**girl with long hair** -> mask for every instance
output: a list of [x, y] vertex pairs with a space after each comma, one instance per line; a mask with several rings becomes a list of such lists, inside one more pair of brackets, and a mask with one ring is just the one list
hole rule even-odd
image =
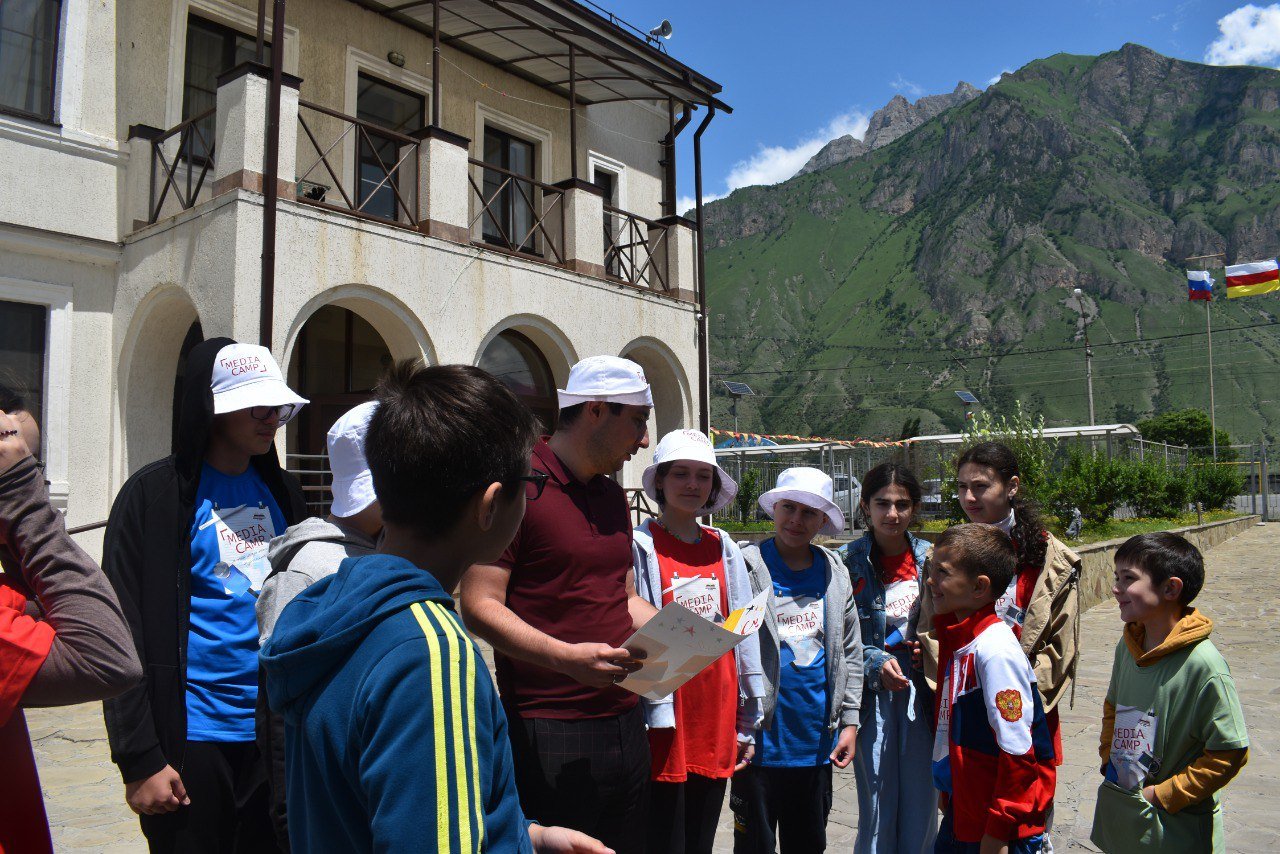
[[933, 700], [922, 670], [912, 664], [921, 595], [926, 593], [924, 570], [930, 544], [909, 531], [921, 506], [922, 488], [913, 471], [899, 464], [884, 463], [872, 469], [863, 480], [860, 508], [869, 528], [863, 537], [849, 544], [845, 557], [856, 600], [862, 635], [864, 683], [858, 744], [854, 762], [858, 801], [857, 854], [880, 852], [919, 854], [932, 849], [937, 824], [936, 795], [931, 784], [932, 735], [929, 718]]

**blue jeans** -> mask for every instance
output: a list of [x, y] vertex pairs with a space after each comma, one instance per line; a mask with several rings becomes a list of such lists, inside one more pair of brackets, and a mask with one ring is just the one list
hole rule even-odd
[[[937, 795], [932, 778], [932, 734], [929, 721], [930, 695], [922, 678], [917, 675], [910, 686], [900, 691], [866, 691], [863, 696], [865, 707], [854, 762], [858, 801], [858, 829], [854, 854], [874, 854], [893, 851], [902, 854], [918, 854], [931, 850], [937, 824]], [[895, 654], [903, 673], [911, 673], [910, 653]]]

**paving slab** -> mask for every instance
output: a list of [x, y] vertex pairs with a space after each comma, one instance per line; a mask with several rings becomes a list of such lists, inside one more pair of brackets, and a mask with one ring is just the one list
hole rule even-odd
[[[1280, 544], [1280, 524], [1260, 525], [1221, 544], [1207, 554], [1207, 585], [1195, 604], [1216, 622], [1212, 637], [1232, 668], [1252, 741], [1248, 765], [1226, 791], [1224, 801], [1228, 851], [1252, 853], [1280, 850], [1280, 647], [1280, 598], [1274, 588]], [[123, 801], [123, 787], [110, 758], [98, 703], [57, 709], [32, 709], [27, 713], [57, 851], [111, 854], [146, 851], [136, 820]], [[1081, 620], [1082, 655], [1074, 706], [1062, 709], [1065, 762], [1059, 773], [1054, 839], [1057, 851], [1097, 851], [1088, 841], [1098, 781], [1097, 745], [1102, 703], [1121, 626], [1114, 602], [1093, 607]], [[857, 825], [856, 791], [852, 771], [836, 771], [834, 804], [828, 831], [829, 851], [851, 851]], [[731, 820], [726, 803], [716, 844], [716, 854], [732, 851]]]

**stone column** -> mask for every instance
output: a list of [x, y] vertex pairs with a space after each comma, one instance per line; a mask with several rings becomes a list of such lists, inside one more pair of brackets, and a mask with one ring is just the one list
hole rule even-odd
[[469, 180], [469, 139], [437, 127], [427, 127], [412, 135], [419, 139], [418, 164], [418, 205], [420, 230], [431, 236], [463, 244], [470, 244], [470, 205], [472, 192]]
[[579, 273], [601, 278], [605, 277], [604, 256], [604, 190], [596, 185], [582, 179], [572, 178], [553, 185], [564, 191], [563, 203], [565, 207], [563, 245], [565, 267]]
[[[686, 302], [697, 303], [697, 291], [696, 236], [695, 223], [681, 216], [674, 215], [661, 218], [657, 222], [667, 230], [664, 253], [660, 252], [654, 263], [660, 264], [669, 295]], [[654, 236], [651, 231], [650, 242], [652, 246]]]
[[[213, 193], [217, 195], [239, 188], [262, 193], [267, 132], [267, 99], [269, 94], [270, 68], [257, 63], [245, 61], [218, 77], [216, 123], [213, 177]], [[292, 199], [296, 191], [296, 173], [299, 88], [302, 80], [294, 75], [282, 74], [278, 168], [278, 193], [280, 199]]]

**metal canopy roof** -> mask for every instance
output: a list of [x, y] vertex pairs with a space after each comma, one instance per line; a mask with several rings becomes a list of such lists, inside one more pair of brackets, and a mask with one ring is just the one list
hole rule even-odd
[[[1140, 431], [1131, 424], [1118, 423], [1105, 425], [1047, 428], [1039, 431], [1045, 439], [1059, 439], [1063, 438], [1119, 436], [1139, 435]], [[966, 434], [955, 433], [953, 434], [924, 435], [908, 438], [905, 442], [918, 444], [923, 443], [957, 444], [966, 440]]]
[[[570, 54], [572, 45], [575, 91], [580, 105], [639, 100], [672, 100], [693, 105], [714, 103], [717, 111], [733, 111], [715, 97], [723, 87], [675, 60], [651, 44], [594, 11], [571, 0], [439, 0], [440, 41], [568, 98], [570, 89]], [[359, 5], [430, 36], [436, 0], [352, 0]]]

